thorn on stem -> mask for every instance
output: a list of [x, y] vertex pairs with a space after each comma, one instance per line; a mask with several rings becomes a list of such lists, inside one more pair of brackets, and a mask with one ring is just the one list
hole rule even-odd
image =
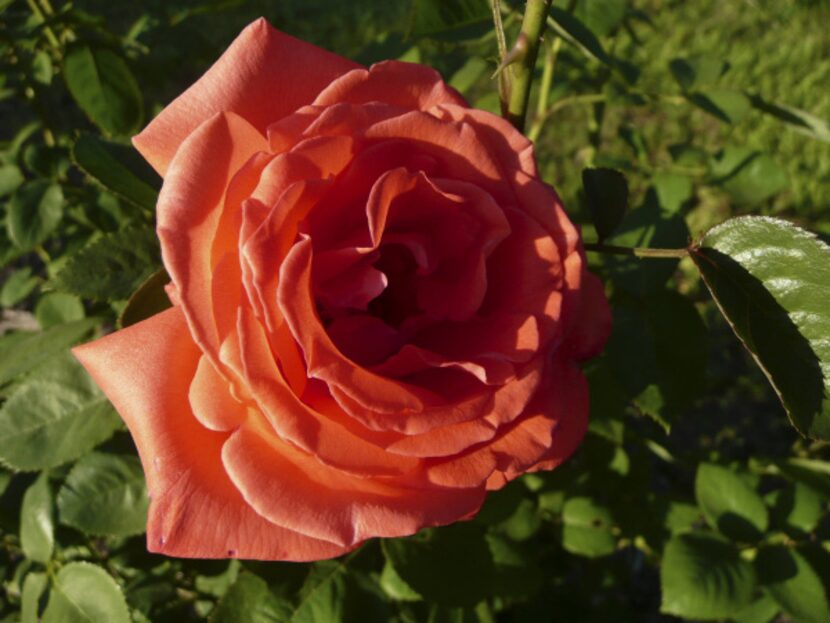
[[514, 46], [504, 57], [501, 62], [492, 75], [490, 79], [494, 79], [500, 75], [507, 67], [524, 59], [528, 51], [528, 39], [525, 33], [521, 32]]

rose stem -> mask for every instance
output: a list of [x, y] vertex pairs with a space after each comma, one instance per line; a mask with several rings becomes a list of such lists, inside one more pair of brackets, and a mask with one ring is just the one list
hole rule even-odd
[[[501, 0], [491, 0], [491, 6], [498, 49], [498, 66], [501, 67], [504, 60], [508, 53], [502, 16]], [[509, 95], [509, 83], [508, 79], [509, 75], [505, 72], [500, 72], [498, 76], [498, 89], [502, 116], [506, 115]]]
[[507, 118], [519, 131], [523, 131], [529, 100], [534, 68], [537, 59], [539, 44], [546, 22], [551, 0], [528, 0], [522, 22], [519, 40], [523, 40], [526, 47], [526, 52], [522, 58], [510, 66], [512, 77], [510, 93], [508, 104]]
[[634, 247], [626, 247], [596, 243], [584, 243], [585, 250], [600, 253], [609, 254], [634, 256], [644, 258], [681, 258], [685, 257], [689, 254], [689, 250], [685, 248], [681, 249], [646, 248]]

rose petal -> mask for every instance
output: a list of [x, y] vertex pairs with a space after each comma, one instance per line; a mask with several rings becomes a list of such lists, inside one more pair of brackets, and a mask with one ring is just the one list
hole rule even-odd
[[594, 275], [585, 270], [581, 281], [579, 310], [573, 314], [578, 319], [573, 324], [566, 340], [562, 347], [563, 352], [570, 353], [573, 358], [580, 361], [594, 357], [600, 353], [610, 335], [612, 326], [612, 317], [602, 282]]
[[232, 114], [218, 114], [207, 121], [187, 138], [171, 163], [158, 203], [158, 232], [161, 242], [163, 260], [178, 293], [182, 308], [196, 342], [218, 365], [218, 352], [222, 340], [217, 327], [212, 298], [212, 283], [216, 267], [211, 252], [216, 238], [227, 190], [231, 181], [240, 169], [256, 152], [267, 149], [264, 137], [242, 118]]
[[192, 340], [180, 309], [174, 307], [135, 325], [74, 349], [74, 353], [124, 418], [137, 445], [147, 479], [151, 501], [147, 530], [148, 550], [177, 557], [274, 559], [304, 561], [339, 556], [350, 549], [275, 525], [256, 513], [245, 501], [223, 470], [220, 453], [227, 435], [206, 430], [194, 418], [188, 402], [188, 386], [195, 373], [201, 353]]
[[223, 461], [229, 475], [250, 505], [273, 522], [344, 547], [350, 547], [365, 539], [373, 537], [398, 537], [413, 534], [424, 527], [448, 524], [475, 512], [482, 504], [484, 488], [403, 488], [378, 479], [355, 477], [324, 465], [314, 457], [278, 439], [262, 425], [251, 420], [233, 433], [223, 447]]
[[449, 104], [466, 107], [466, 103], [459, 93], [447, 85], [434, 69], [421, 65], [391, 60], [374, 64], [368, 69], [355, 69], [335, 80], [318, 95], [313, 104], [319, 106], [329, 106], [342, 103], [361, 104], [380, 102], [405, 109], [424, 110], [440, 104]]
[[226, 112], [239, 114], [263, 134], [271, 123], [309, 103], [337, 77], [360, 66], [355, 63], [275, 30], [261, 17], [242, 31], [222, 56], [199, 80], [164, 109], [133, 141], [134, 145], [160, 174], [165, 175], [169, 164], [185, 139], [202, 123], [217, 113]]

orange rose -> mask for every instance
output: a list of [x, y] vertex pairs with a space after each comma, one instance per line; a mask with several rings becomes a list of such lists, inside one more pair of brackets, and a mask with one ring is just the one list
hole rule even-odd
[[309, 560], [340, 555], [372, 537], [396, 537], [474, 516], [487, 493], [526, 472], [554, 468], [573, 452], [587, 428], [588, 388], [576, 362], [599, 352], [609, 332], [610, 316], [600, 282], [586, 271], [579, 233], [568, 220], [554, 191], [539, 180], [531, 143], [502, 118], [471, 108], [428, 67], [388, 61], [367, 69], [278, 32], [261, 19], [248, 27], [205, 75], [163, 111], [133, 142], [165, 179], [158, 205], [158, 229], [174, 307], [142, 322], [77, 349], [75, 353], [123, 416], [138, 446], [152, 499], [147, 534], [149, 550], [177, 556]]

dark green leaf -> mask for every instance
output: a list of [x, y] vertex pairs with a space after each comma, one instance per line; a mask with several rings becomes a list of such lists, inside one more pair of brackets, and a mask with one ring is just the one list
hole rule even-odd
[[387, 561], [384, 566], [379, 581], [382, 590], [393, 600], [398, 601], [422, 601], [421, 596], [402, 580], [395, 570], [393, 566]]
[[292, 608], [290, 603], [271, 592], [266, 582], [252, 573], [241, 573], [219, 602], [210, 617], [210, 623], [284, 623], [289, 620]]
[[531, 596], [542, 587], [543, 580], [543, 573], [537, 561], [537, 551], [532, 543], [519, 544], [497, 535], [487, 535], [487, 539], [495, 565], [493, 594], [499, 597], [509, 599], [522, 599]]
[[746, 484], [744, 480], [733, 471], [715, 464], [701, 463], [698, 468], [695, 483], [695, 492], [698, 503], [710, 524], [724, 534], [735, 540], [748, 541], [758, 541], [768, 527], [768, 514], [760, 496]]
[[75, 162], [83, 171], [102, 186], [116, 195], [141, 208], [153, 211], [157, 202], [160, 178], [136, 151], [132, 147], [100, 138], [91, 134], [82, 134], [74, 145], [72, 154]]
[[158, 240], [154, 230], [149, 227], [133, 227], [121, 231], [105, 235], [93, 241], [70, 256], [63, 268], [59, 271], [52, 282], [54, 288], [75, 294], [85, 298], [96, 300], [117, 300], [129, 298], [137, 287], [158, 269], [161, 261]]
[[436, 35], [480, 25], [489, 25], [492, 18], [492, 13], [487, 0], [413, 0], [412, 14], [414, 18], [412, 33], [416, 36], [427, 36]]
[[826, 498], [830, 498], [830, 462], [811, 459], [793, 458], [778, 463], [778, 467], [785, 476], [797, 483], [803, 483], [821, 494]]
[[119, 587], [109, 574], [100, 567], [84, 562], [72, 562], [65, 566], [57, 573], [43, 617], [43, 623], [131, 623], [131, 618], [123, 595]]
[[567, 11], [553, 5], [550, 10], [550, 18], [548, 22], [555, 32], [565, 40], [574, 45], [589, 57], [609, 65], [613, 65], [613, 60], [606, 52], [594, 33], [579, 19]]
[[730, 220], [708, 231], [692, 256], [716, 302], [734, 331], [764, 371], [782, 402], [793, 425], [804, 434], [821, 438], [830, 438], [830, 342], [827, 338], [830, 333], [830, 247], [809, 233], [781, 220], [762, 217], [743, 217]]
[[573, 14], [579, 19], [594, 33], [600, 37], [610, 34], [622, 22], [629, 4], [628, 0], [578, 0]]
[[119, 319], [119, 324], [123, 327], [129, 326], [167, 309], [172, 306], [165, 290], [165, 285], [171, 281], [164, 268], [152, 274], [144, 281], [130, 298]]
[[472, 523], [460, 523], [442, 528], [427, 530], [407, 539], [387, 539], [382, 542], [384, 554], [402, 580], [427, 601], [449, 606], [472, 606], [488, 596], [492, 588], [493, 578], [493, 559], [481, 527]]
[[68, 354], [57, 358], [47, 366], [18, 385], [0, 409], [0, 460], [16, 470], [37, 470], [56, 466], [81, 456], [111, 436], [121, 423], [110, 404], [80, 365]]
[[693, 56], [695, 57], [674, 59], [668, 64], [674, 77], [684, 91], [688, 91], [715, 83], [728, 69], [728, 64], [719, 59], [704, 55]]
[[750, 603], [754, 593], [756, 581], [752, 565], [741, 558], [735, 546], [715, 536], [701, 533], [687, 533], [673, 537], [665, 547], [661, 566], [662, 612], [690, 619], [710, 620], [726, 618], [740, 611]]
[[767, 200], [787, 187], [788, 183], [787, 173], [769, 155], [743, 147], [728, 147], [717, 154], [710, 165], [714, 183], [723, 187], [732, 197], [734, 201], [740, 204], [755, 204]]
[[348, 567], [346, 561], [341, 560], [319, 562], [315, 564], [301, 591], [299, 601], [290, 619], [290, 623], [315, 623], [319, 621], [346, 621], [345, 615], [347, 608], [347, 579]]
[[589, 169], [583, 169], [582, 178], [587, 206], [598, 235], [600, 242], [608, 237], [618, 228], [628, 208], [628, 186], [625, 176], [620, 172], [612, 169], [604, 168]]
[[72, 526], [88, 534], [126, 536], [144, 532], [149, 501], [141, 464], [136, 456], [92, 453], [83, 457], [74, 465], [57, 497], [57, 505], [61, 523]]
[[807, 112], [787, 105], [770, 102], [756, 95], [751, 95], [750, 100], [753, 107], [791, 126], [798, 131], [825, 142], [830, 142], [830, 123]]
[[562, 536], [562, 544], [566, 550], [576, 555], [592, 558], [608, 555], [616, 550], [616, 540], [612, 532], [613, 524], [613, 519], [610, 512], [607, 508], [588, 498], [581, 497], [567, 499], [562, 512], [563, 529]]
[[813, 531], [825, 510], [825, 505], [823, 496], [810, 486], [797, 482], [777, 491], [773, 498], [772, 514], [776, 522], [780, 527], [794, 529], [808, 533]]
[[48, 180], [38, 180], [24, 184], [16, 191], [9, 203], [8, 207], [7, 228], [9, 237], [14, 244], [22, 250], [30, 250], [48, 238], [57, 226], [63, 216], [63, 194], [60, 186], [53, 184]]
[[822, 581], [810, 565], [798, 552], [781, 546], [760, 549], [755, 561], [759, 582], [785, 613], [792, 617], [795, 621], [807, 623], [825, 623], [830, 620], [830, 610]]
[[[673, 206], [663, 206], [656, 190], [652, 188], [647, 191], [644, 205], [628, 211], [618, 231], [609, 242], [617, 245], [633, 247], [682, 248], [688, 245], [690, 236], [688, 227], [682, 215], [669, 209]], [[661, 290], [666, 282], [675, 272], [679, 260], [672, 258], [650, 258], [646, 260], [633, 257], [605, 256], [603, 259], [613, 282], [627, 292], [642, 297]]]
[[21, 547], [28, 558], [36, 562], [47, 563], [51, 558], [54, 545], [54, 526], [52, 494], [47, 473], [42, 473], [27, 490], [22, 500], [20, 523], [20, 535]]
[[688, 95], [688, 100], [700, 108], [724, 122], [733, 124], [742, 121], [751, 108], [750, 100], [742, 92], [723, 89], [710, 89], [710, 90], [694, 92]]
[[123, 58], [109, 49], [80, 45], [69, 50], [64, 59], [64, 75], [69, 91], [80, 107], [94, 123], [106, 132], [113, 135], [128, 135], [133, 133], [141, 126], [143, 115], [143, 105], [142, 94], [129, 68]]

